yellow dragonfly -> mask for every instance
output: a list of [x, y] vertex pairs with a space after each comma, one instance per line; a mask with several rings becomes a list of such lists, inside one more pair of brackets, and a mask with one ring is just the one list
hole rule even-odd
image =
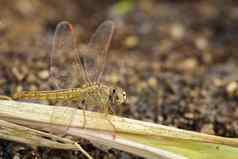
[[[57, 26], [53, 37], [52, 50], [50, 56], [50, 81], [54, 83], [55, 90], [37, 91], [24, 91], [14, 94], [11, 98], [14, 100], [41, 100], [64, 101], [75, 101], [81, 105], [84, 110], [90, 107], [99, 107], [101, 111], [108, 114], [113, 112], [111, 105], [118, 106], [126, 102], [126, 92], [121, 88], [100, 83], [104, 71], [108, 56], [108, 50], [110, 46], [115, 27], [113, 21], [106, 21], [101, 24], [91, 38], [88, 45], [84, 47], [77, 47], [76, 36], [73, 26], [68, 21], [62, 21]], [[71, 88], [70, 86], [78, 76], [83, 80], [84, 84], [77, 88]], [[69, 65], [65, 64], [68, 62], [72, 63]], [[84, 126], [86, 125], [86, 120], [84, 120]], [[85, 111], [84, 113], [84, 119], [85, 119]], [[111, 123], [114, 128], [113, 124]]]

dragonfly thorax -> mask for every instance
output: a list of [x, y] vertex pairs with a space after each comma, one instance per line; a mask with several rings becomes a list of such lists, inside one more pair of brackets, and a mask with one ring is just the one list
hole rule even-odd
[[117, 87], [110, 86], [101, 84], [95, 84], [88, 86], [84, 86], [82, 89], [82, 94], [80, 94], [84, 97], [83, 101], [84, 101], [86, 105], [91, 106], [109, 105], [121, 105], [121, 104], [126, 102], [126, 93], [121, 88]]

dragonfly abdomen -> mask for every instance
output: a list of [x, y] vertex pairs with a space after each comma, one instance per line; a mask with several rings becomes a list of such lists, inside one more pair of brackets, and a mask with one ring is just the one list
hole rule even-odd
[[74, 89], [59, 90], [53, 91], [25, 91], [17, 93], [13, 96], [13, 99], [20, 100], [18, 99], [32, 100], [30, 99], [43, 100], [65, 100], [74, 98], [80, 96], [80, 89], [76, 88]]

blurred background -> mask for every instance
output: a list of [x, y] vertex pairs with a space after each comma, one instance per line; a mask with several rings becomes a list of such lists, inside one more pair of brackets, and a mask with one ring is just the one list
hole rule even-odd
[[[1, 0], [0, 5], [0, 94], [11, 95], [18, 91], [25, 90], [33, 90], [46, 88], [49, 72], [47, 59], [51, 48], [51, 40], [57, 23], [63, 20], [70, 21], [77, 29], [80, 43], [85, 43], [101, 22], [109, 19], [114, 21], [116, 25], [116, 33], [113, 38], [108, 65], [112, 70], [105, 74], [105, 81], [120, 86], [125, 89], [128, 95], [128, 103], [123, 107], [121, 115], [127, 117], [205, 133], [229, 137], [238, 137], [238, 44], [238, 3], [230, 0], [219, 1], [213, 0], [208, 1], [168, 0], [102, 0], [98, 1], [88, 0], [40, 0], [11, 0], [7, 1]], [[0, 156], [7, 157], [32, 158], [32, 149], [26, 145], [0, 140]], [[94, 158], [99, 159], [114, 158], [125, 159], [140, 158], [126, 153], [115, 150], [104, 152], [98, 149], [88, 142], [83, 140], [82, 145]], [[83, 158], [82, 154], [74, 152], [52, 150], [41, 148], [37, 151], [42, 158]]]

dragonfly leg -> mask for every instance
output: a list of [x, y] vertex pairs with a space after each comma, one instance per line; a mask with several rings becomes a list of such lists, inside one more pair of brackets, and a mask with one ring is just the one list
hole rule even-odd
[[115, 115], [116, 115], [116, 113], [113, 109], [112, 106], [108, 106], [108, 111], [109, 109], [110, 114]]
[[114, 134], [113, 135], [114, 140], [116, 136], [116, 127], [111, 120], [112, 119], [108, 116], [110, 111], [111, 112], [114, 114], [113, 110], [111, 109], [110, 105], [104, 105], [103, 108], [104, 113], [105, 117], [105, 119], [109, 122], [113, 129]]
[[85, 111], [87, 110], [87, 106], [85, 102], [85, 101], [84, 99], [81, 103], [83, 107], [83, 124], [82, 128], [85, 128], [86, 126], [86, 112]]
[[4, 96], [0, 95], [0, 100], [14, 100], [12, 98], [8, 96]]

